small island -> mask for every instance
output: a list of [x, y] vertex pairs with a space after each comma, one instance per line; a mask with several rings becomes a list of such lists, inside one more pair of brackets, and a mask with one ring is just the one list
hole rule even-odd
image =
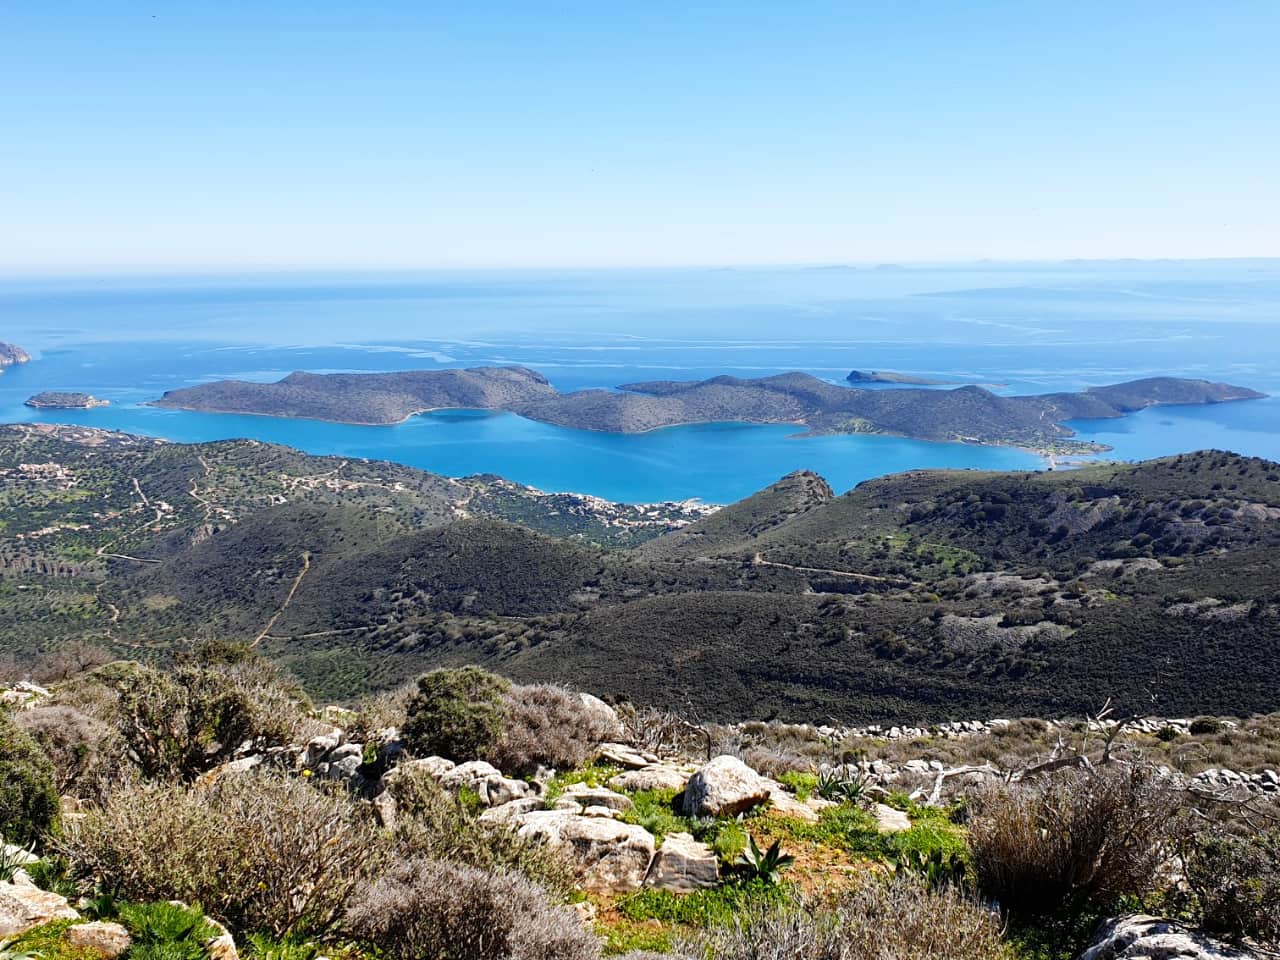
[[926, 378], [892, 371], [873, 371], [854, 370], [844, 379], [851, 383], [874, 383], [928, 386], [953, 385], [958, 381]]
[[0, 342], [0, 368], [26, 363], [31, 360], [30, 355], [22, 348], [13, 344], [5, 342]]
[[29, 398], [25, 403], [29, 407], [44, 409], [87, 409], [96, 407], [109, 406], [109, 401], [97, 398], [87, 393], [71, 392], [44, 391]]

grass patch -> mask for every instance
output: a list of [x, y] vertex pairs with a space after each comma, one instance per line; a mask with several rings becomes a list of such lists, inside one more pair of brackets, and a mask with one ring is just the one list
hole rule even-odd
[[731, 882], [715, 888], [678, 895], [665, 890], [646, 889], [630, 895], [617, 902], [617, 909], [627, 919], [637, 923], [648, 920], [699, 928], [727, 925], [744, 911], [753, 906], [781, 907], [792, 899], [792, 889], [786, 884], [770, 884], [758, 881], [748, 882]]
[[584, 784], [593, 788], [607, 787], [608, 780], [620, 772], [620, 767], [604, 764], [593, 764], [579, 769], [557, 774], [548, 782], [544, 796], [549, 806], [561, 797], [567, 787], [578, 784]]
[[65, 936], [67, 929], [85, 921], [79, 920], [62, 919], [52, 921], [30, 931], [11, 941], [2, 952], [18, 956], [30, 954], [42, 960], [102, 960], [97, 952], [89, 948], [73, 946], [66, 941]]
[[615, 956], [633, 951], [648, 951], [664, 953], [670, 950], [673, 944], [671, 931], [628, 920], [613, 924], [596, 924], [596, 932], [604, 941], [603, 950], [604, 956]]
[[818, 781], [818, 775], [812, 772], [788, 771], [777, 777], [778, 781], [791, 790], [799, 801], [803, 802], [809, 799], [817, 789]]

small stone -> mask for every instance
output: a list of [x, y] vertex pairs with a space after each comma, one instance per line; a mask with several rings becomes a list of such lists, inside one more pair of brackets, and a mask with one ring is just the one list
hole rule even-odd
[[22, 871], [16, 871], [13, 882], [0, 882], [0, 939], [19, 935], [53, 920], [62, 919], [79, 919], [79, 914], [69, 903], [65, 897], [41, 890], [32, 883]]

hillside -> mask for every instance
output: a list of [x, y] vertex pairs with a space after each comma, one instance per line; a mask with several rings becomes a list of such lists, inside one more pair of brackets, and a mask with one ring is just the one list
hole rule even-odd
[[992, 443], [1061, 450], [1097, 449], [1073, 440], [1063, 421], [1082, 418], [1114, 418], [1151, 405], [1212, 403], [1259, 398], [1263, 395], [1247, 388], [1199, 380], [1156, 378], [1090, 389], [1078, 394], [1002, 397], [974, 384], [952, 390], [910, 389], [878, 390], [839, 386], [796, 372], [755, 379], [720, 376], [701, 381], [656, 381], [624, 384], [616, 390], [585, 390], [559, 394], [540, 373], [519, 366], [375, 374], [293, 374], [276, 383], [216, 382], [167, 392], [156, 404], [181, 409], [310, 418], [367, 424], [392, 423], [437, 407], [505, 410], [534, 420], [577, 429], [634, 433], [680, 424], [716, 422], [781, 423], [806, 425], [812, 433], [879, 433], [929, 440]]
[[160, 658], [192, 637], [241, 637], [287, 664], [319, 697], [334, 698], [394, 685], [433, 665], [480, 662], [515, 677], [568, 680], [619, 698], [671, 706], [699, 716], [941, 720], [962, 716], [1077, 713], [1110, 697], [1134, 707], [1158, 694], [1163, 713], [1272, 710], [1280, 668], [1280, 465], [1216, 452], [1055, 473], [916, 472], [877, 479], [837, 497], [816, 474], [794, 473], [748, 499], [692, 522], [688, 507], [667, 504], [656, 519], [636, 508], [533, 491], [493, 478], [448, 479], [391, 464], [318, 458], [261, 443], [167, 444], [82, 428], [6, 427], [0, 437], [0, 633], [3, 653], [19, 658], [77, 639]]

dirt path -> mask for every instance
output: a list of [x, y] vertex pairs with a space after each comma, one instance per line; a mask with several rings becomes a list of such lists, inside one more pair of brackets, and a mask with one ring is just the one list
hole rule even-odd
[[799, 572], [810, 573], [865, 581], [886, 583], [906, 587], [916, 586], [914, 582], [899, 578], [874, 575], [831, 569], [800, 566], [779, 562], [766, 560], [761, 553], [757, 552], [752, 559], [752, 564], [760, 566], [769, 566], [792, 570]]
[[279, 608], [252, 642], [251, 646], [256, 646], [268, 635], [275, 624], [291, 603], [304, 577], [310, 569], [311, 559], [309, 551], [304, 551], [302, 555], [303, 564], [286, 597]]

